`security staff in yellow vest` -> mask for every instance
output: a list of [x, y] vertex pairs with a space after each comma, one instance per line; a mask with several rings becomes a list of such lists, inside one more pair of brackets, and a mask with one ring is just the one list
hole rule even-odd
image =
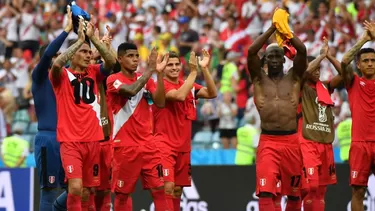
[[343, 121], [339, 123], [336, 130], [337, 130], [337, 137], [340, 147], [340, 159], [344, 162], [348, 162], [349, 157], [349, 153], [351, 142], [351, 133], [352, 119], [350, 118], [348, 118]]
[[5, 138], [3, 141], [1, 148], [1, 156], [6, 167], [10, 168], [25, 167], [26, 167], [26, 156], [28, 155], [29, 151], [29, 143], [20, 136], [16, 134], [13, 135]]
[[249, 119], [245, 125], [237, 129], [237, 139], [238, 141], [236, 154], [235, 159], [235, 164], [238, 165], [252, 165], [255, 161], [256, 152], [256, 148], [255, 143], [258, 143], [259, 135], [258, 131], [251, 123], [255, 120], [253, 117]]

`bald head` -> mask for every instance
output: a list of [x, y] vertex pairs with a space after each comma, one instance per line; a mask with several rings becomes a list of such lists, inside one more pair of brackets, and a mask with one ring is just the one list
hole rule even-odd
[[284, 55], [284, 49], [280, 47], [277, 43], [273, 43], [269, 45], [268, 45], [265, 52], [265, 55], [267, 55], [272, 51], [278, 51]]

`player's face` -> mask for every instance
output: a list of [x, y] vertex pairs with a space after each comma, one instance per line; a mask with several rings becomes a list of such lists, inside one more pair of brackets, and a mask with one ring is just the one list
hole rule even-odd
[[92, 56], [92, 51], [88, 44], [84, 43], [80, 48], [73, 56], [71, 60], [72, 65], [74, 66], [78, 66], [82, 68], [86, 68], [90, 63]]
[[357, 64], [358, 69], [361, 71], [365, 78], [370, 78], [372, 79], [375, 75], [375, 53], [365, 53], [361, 55]]
[[175, 79], [178, 78], [181, 70], [181, 64], [179, 58], [169, 58], [168, 61], [167, 65], [164, 71], [167, 78]]
[[266, 59], [268, 71], [269, 74], [275, 74], [279, 73], [283, 71], [283, 64], [285, 61], [283, 53], [279, 50], [275, 50], [270, 50], [267, 55]]
[[313, 71], [310, 77], [311, 77], [311, 80], [316, 83], [318, 80], [319, 82], [320, 76], [320, 67], [319, 67]]
[[131, 72], [135, 72], [137, 70], [139, 61], [139, 54], [137, 50], [133, 50], [133, 49], [131, 50], [127, 50], [125, 54], [123, 56], [119, 56], [118, 59], [121, 66], [124, 69]]

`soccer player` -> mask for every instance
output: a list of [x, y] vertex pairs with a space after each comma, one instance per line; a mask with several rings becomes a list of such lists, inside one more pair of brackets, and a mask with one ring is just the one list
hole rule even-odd
[[[166, 107], [162, 109], [155, 108], [155, 137], [163, 154], [163, 167], [165, 191], [169, 207], [175, 211], [179, 211], [182, 192], [183, 187], [191, 186], [191, 166], [190, 161], [192, 120], [196, 120], [196, 99], [201, 98], [211, 99], [216, 97], [217, 93], [217, 89], [208, 69], [210, 59], [210, 55], [206, 50], [202, 50], [203, 58], [199, 60], [195, 55], [195, 52], [191, 52], [189, 61], [190, 73], [185, 81], [179, 78], [181, 66], [179, 55], [174, 52], [170, 52], [167, 65], [164, 71], [165, 75], [163, 80], [165, 88], [166, 98]], [[202, 72], [204, 76], [207, 87], [203, 87], [195, 83], [198, 72], [198, 65], [202, 68]]]
[[40, 207], [39, 211], [62, 210], [66, 210], [66, 203], [67, 195], [66, 191], [61, 194], [57, 200], [58, 187], [66, 188], [64, 180], [65, 179], [64, 170], [62, 167], [60, 155], [60, 144], [56, 139], [57, 114], [56, 113], [56, 101], [52, 86], [48, 78], [48, 73], [51, 66], [52, 60], [54, 60], [60, 48], [73, 27], [72, 23], [70, 7], [67, 7], [67, 16], [68, 20], [64, 30], [60, 35], [47, 46], [40, 47], [40, 60], [32, 73], [32, 92], [34, 100], [36, 114], [38, 121], [38, 132], [35, 138], [35, 158], [38, 171], [41, 190]]
[[268, 70], [268, 75], [262, 70], [260, 58], [258, 56], [258, 51], [262, 48], [269, 38], [276, 30], [275, 26], [271, 25], [269, 29], [255, 40], [248, 50], [248, 67], [254, 86], [254, 96], [256, 106], [260, 115], [262, 130], [256, 157], [256, 191], [259, 198], [259, 207], [261, 211], [275, 211], [275, 204], [272, 198], [276, 196], [277, 188], [277, 182], [281, 180], [281, 195], [288, 195], [287, 211], [300, 209], [301, 205], [300, 196], [300, 185], [302, 164], [302, 160], [299, 145], [296, 116], [302, 77], [306, 69], [307, 63], [306, 48], [302, 42], [295, 36], [289, 40], [297, 52], [293, 62], [293, 68], [287, 74], [283, 74], [284, 50], [276, 44], [272, 44], [268, 46], [265, 53]]
[[[57, 138], [60, 143], [60, 150], [62, 162], [68, 184], [68, 190], [67, 209], [70, 211], [87, 210], [89, 205], [90, 188], [99, 186], [100, 182], [100, 162], [99, 158], [100, 150], [100, 145], [99, 141], [104, 139], [100, 117], [100, 109], [97, 86], [110, 71], [116, 62], [116, 58], [111, 55], [103, 44], [94, 35], [94, 27], [92, 23], [86, 22], [86, 35], [98, 50], [100, 54], [104, 59], [104, 63], [96, 65], [90, 65], [92, 54], [89, 44], [85, 42], [85, 34], [83, 28], [83, 20], [79, 21], [78, 40], [54, 61], [49, 76], [56, 96], [58, 120], [57, 131]], [[63, 67], [70, 59], [70, 68]]]
[[[364, 207], [363, 202], [367, 187], [368, 179], [372, 170], [374, 173], [375, 165], [375, 132], [374, 128], [375, 118], [375, 50], [372, 48], [362, 48], [363, 45], [369, 41], [375, 41], [375, 22], [370, 23], [366, 21], [364, 23], [364, 32], [357, 42], [344, 56], [341, 63], [344, 81], [348, 94], [350, 107], [352, 114], [352, 141], [349, 154], [350, 176], [350, 184], [352, 187], [352, 192], [351, 211], [363, 211]], [[350, 64], [353, 60], [356, 54], [356, 66], [362, 74], [361, 77], [354, 73]]]
[[301, 100], [302, 109], [297, 115], [299, 119], [299, 128], [301, 152], [303, 159], [304, 173], [302, 183], [302, 197], [305, 211], [316, 211], [325, 209], [325, 201], [324, 201], [327, 185], [336, 184], [336, 178], [333, 149], [332, 144], [335, 134], [334, 130], [333, 103], [330, 96], [334, 89], [341, 85], [343, 80], [341, 75], [337, 75], [329, 81], [320, 81], [320, 64], [326, 58], [332, 63], [338, 72], [341, 72], [341, 64], [329, 52], [328, 40], [324, 38], [324, 42], [320, 54], [317, 58], [312, 57], [308, 57], [309, 63], [306, 73], [304, 77], [305, 82], [302, 87]]
[[[114, 210], [124, 210], [119, 208], [126, 206], [128, 195], [134, 191], [136, 182], [141, 175], [144, 189], [150, 189], [155, 205], [156, 211], [164, 211], [168, 210], [164, 192], [164, 184], [162, 176], [161, 156], [153, 135], [153, 124], [152, 107], [153, 102], [157, 107], [165, 107], [165, 98], [163, 78], [163, 70], [168, 59], [168, 54], [165, 55], [163, 61], [157, 55], [156, 49], [153, 49], [149, 57], [148, 68], [142, 75], [136, 72], [139, 62], [139, 54], [136, 46], [131, 43], [122, 43], [118, 48], [117, 54], [119, 62], [121, 66], [121, 72], [110, 75], [107, 79], [107, 95], [111, 103], [114, 122], [112, 135], [113, 139], [114, 153], [112, 175], [112, 192], [116, 193]], [[157, 74], [157, 86], [150, 77], [155, 71]]]

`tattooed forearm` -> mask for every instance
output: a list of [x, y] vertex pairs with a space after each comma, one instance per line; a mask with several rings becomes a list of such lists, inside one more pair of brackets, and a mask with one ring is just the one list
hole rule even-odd
[[120, 87], [119, 94], [120, 94], [125, 97], [132, 97], [134, 96], [143, 88], [150, 78], [152, 74], [152, 71], [146, 71], [137, 81], [130, 85], [125, 85], [125, 84]]
[[52, 66], [52, 70], [51, 68], [53, 78], [55, 78], [59, 77], [62, 70], [62, 68], [71, 58], [82, 45], [83, 45], [84, 41], [80, 40], [79, 40], [76, 42], [63, 53], [57, 57]]
[[344, 54], [342, 61], [345, 65], [349, 65], [354, 58], [357, 53], [361, 48], [361, 47], [368, 41], [364, 39], [360, 39], [348, 52]]
[[94, 45], [104, 60], [105, 61], [104, 66], [104, 68], [108, 70], [108, 69], [112, 69], [113, 67], [116, 63], [116, 57], [113, 56], [113, 54], [110, 49], [108, 49], [104, 43], [100, 42], [100, 40], [94, 36], [90, 38], [92, 39], [91, 40]]

